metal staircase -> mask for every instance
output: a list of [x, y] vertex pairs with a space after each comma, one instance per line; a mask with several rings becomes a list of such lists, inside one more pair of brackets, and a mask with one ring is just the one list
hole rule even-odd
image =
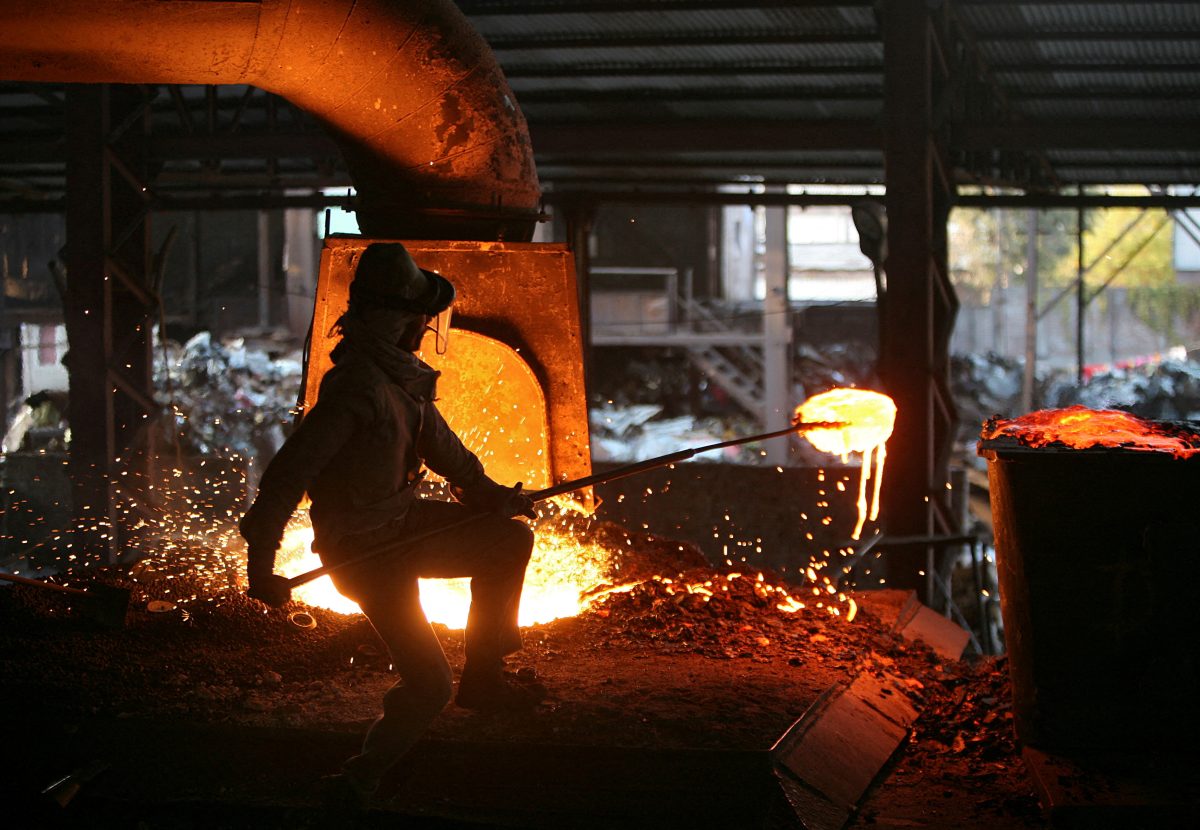
[[[661, 309], [653, 319], [635, 313], [635, 319], [606, 321], [607, 329], [592, 329], [592, 346], [643, 346], [676, 348], [686, 354], [691, 364], [722, 389], [750, 415], [766, 423], [767, 391], [764, 351], [765, 336], [760, 323], [749, 328], [731, 325], [729, 318], [717, 312], [705, 302], [691, 297], [690, 274], [686, 272], [681, 276], [675, 268], [592, 268], [589, 273], [595, 276], [641, 281], [642, 287], [623, 289], [628, 294], [651, 294], [666, 301], [665, 315]], [[647, 278], [657, 279], [659, 283], [652, 292], [645, 289]]]
[[[690, 361], [713, 382], [720, 386], [741, 406], [756, 417], [762, 417], [765, 402], [763, 361], [761, 348], [745, 344], [719, 346], [713, 345], [689, 346], [686, 351]], [[735, 331], [705, 305], [693, 299], [678, 296], [677, 301], [685, 319], [691, 322], [693, 329], [699, 331], [728, 333]]]
[[727, 392], [740, 405], [756, 417], [760, 417], [763, 410], [764, 400], [762, 384], [761, 359], [758, 359], [759, 371], [755, 374], [744, 372], [723, 354], [719, 348], [713, 347], [706, 348], [692, 347], [687, 350], [689, 360], [711, 380]]

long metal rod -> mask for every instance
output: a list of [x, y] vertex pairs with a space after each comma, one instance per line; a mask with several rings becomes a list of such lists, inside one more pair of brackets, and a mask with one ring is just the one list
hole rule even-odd
[[703, 453], [729, 447], [817, 429], [836, 428], [844, 426], [841, 422], [797, 422], [784, 429], [723, 441], [703, 446], [686, 449], [559, 484], [539, 491], [533, 491], [528, 494], [533, 500], [538, 501], [585, 487], [626, 477], [660, 467], [686, 460]]
[[[565, 482], [526, 494], [535, 502], [597, 484], [615, 480], [689, 459], [698, 454], [737, 445], [774, 438], [805, 431], [844, 426], [842, 422], [797, 422], [785, 429], [732, 439], [694, 448], [686, 449]], [[288, 579], [288, 588], [292, 589], [321, 577], [364, 562], [386, 553], [392, 552], [440, 534], [466, 526], [490, 514], [477, 513], [452, 523], [435, 528], [394, 543], [373, 548], [349, 560], [331, 565], [324, 565]]]
[[10, 582], [57, 592], [73, 594], [78, 595], [89, 596], [88, 591], [81, 589], [65, 586], [55, 584], [14, 574], [0, 573], [0, 581]]

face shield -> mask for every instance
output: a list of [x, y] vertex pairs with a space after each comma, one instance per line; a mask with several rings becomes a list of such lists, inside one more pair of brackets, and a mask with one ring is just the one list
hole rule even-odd
[[447, 354], [453, 304], [455, 297], [455, 291], [452, 284], [436, 272], [421, 269], [421, 273], [425, 278], [427, 287], [423, 297], [424, 313], [432, 318], [425, 330], [434, 334], [436, 354], [441, 355]]
[[439, 355], [445, 355], [448, 349], [451, 321], [453, 306], [451, 305], [434, 315], [426, 327], [426, 331], [432, 334], [434, 338], [435, 351]]

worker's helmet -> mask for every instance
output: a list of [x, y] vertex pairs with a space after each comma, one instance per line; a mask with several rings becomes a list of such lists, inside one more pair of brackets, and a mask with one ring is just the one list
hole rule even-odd
[[439, 315], [448, 309], [455, 299], [455, 289], [449, 281], [437, 273], [419, 268], [401, 243], [377, 243], [369, 245], [360, 257], [350, 289], [351, 305], [366, 305], [392, 309], [431, 316]]

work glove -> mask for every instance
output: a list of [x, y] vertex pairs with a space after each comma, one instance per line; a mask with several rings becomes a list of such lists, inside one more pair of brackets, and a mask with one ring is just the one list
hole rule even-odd
[[499, 512], [508, 517], [523, 516], [532, 520], [537, 518], [532, 498], [526, 493], [522, 491], [523, 483], [518, 481], [508, 492], [507, 498]]
[[278, 541], [270, 532], [260, 527], [259, 514], [252, 509], [239, 521], [239, 531], [247, 543], [247, 571], [248, 583], [247, 594], [251, 597], [259, 600], [271, 607], [279, 608], [291, 600], [291, 592], [287, 585], [287, 579], [274, 573], [274, 564]]
[[520, 515], [532, 519], [537, 519], [532, 498], [521, 490], [524, 484], [520, 482], [509, 488], [488, 479], [484, 482], [469, 488], [452, 487], [451, 492], [458, 501], [468, 507], [481, 512], [490, 512], [508, 518]]
[[264, 603], [273, 608], [279, 608], [291, 601], [291, 592], [288, 579], [269, 571], [263, 571], [257, 568], [248, 570], [248, 583], [247, 595]]

